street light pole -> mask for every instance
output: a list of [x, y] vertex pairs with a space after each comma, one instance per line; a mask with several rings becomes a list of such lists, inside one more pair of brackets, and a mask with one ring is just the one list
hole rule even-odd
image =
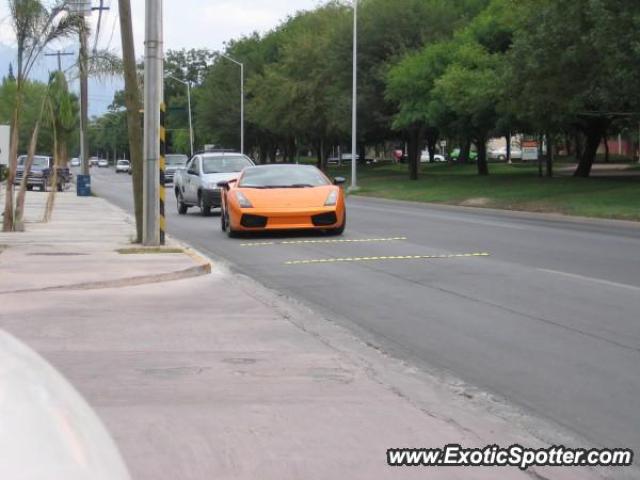
[[353, 0], [353, 71], [353, 80], [352, 119], [352, 148], [351, 161], [352, 167], [351, 190], [357, 190], [357, 159], [356, 155], [357, 143], [357, 16], [358, 0]]
[[240, 66], [240, 75], [241, 73], [240, 81], [241, 103], [241, 149], [241, 153], [244, 154], [244, 147], [245, 143], [244, 136], [244, 78], [244, 64], [236, 60], [229, 56], [224, 54], [220, 54], [220, 56]]
[[194, 137], [192, 121], [191, 93], [191, 87], [189, 81], [185, 81], [173, 76], [169, 75], [168, 74], [167, 78], [172, 79], [180, 83], [184, 84], [187, 88], [188, 110], [188, 115], [190, 142], [190, 153], [192, 158], [194, 151]]

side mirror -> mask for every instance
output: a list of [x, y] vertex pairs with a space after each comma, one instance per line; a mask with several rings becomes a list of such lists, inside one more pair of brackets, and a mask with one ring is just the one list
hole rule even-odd
[[230, 184], [233, 183], [237, 182], [237, 179], [231, 179], [227, 180], [219, 181], [217, 184], [217, 186], [226, 190], [229, 190]]
[[187, 173], [190, 175], [198, 175], [198, 173], [194, 170], [193, 169], [189, 169]]
[[336, 185], [342, 185], [346, 183], [346, 179], [343, 177], [335, 177], [333, 181], [333, 184]]

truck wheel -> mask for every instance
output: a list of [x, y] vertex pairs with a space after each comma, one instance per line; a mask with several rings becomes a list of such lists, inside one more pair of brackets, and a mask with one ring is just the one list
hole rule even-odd
[[26, 187], [28, 191], [32, 191], [33, 190], [33, 186], [31, 185], [27, 185], [27, 187]]
[[177, 209], [179, 215], [184, 215], [186, 214], [188, 210], [188, 206], [183, 202], [183, 198], [181, 193], [178, 191], [176, 191]]
[[204, 200], [202, 194], [198, 194], [199, 202], [199, 207], [201, 211], [202, 216], [207, 217], [211, 215], [211, 206], [209, 205], [205, 205]]

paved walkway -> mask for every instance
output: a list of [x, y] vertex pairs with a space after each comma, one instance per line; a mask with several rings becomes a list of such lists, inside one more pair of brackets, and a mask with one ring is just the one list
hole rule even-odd
[[[387, 447], [441, 447], [450, 443], [481, 447], [489, 444], [539, 446], [545, 443], [527, 434], [516, 415], [496, 416], [482, 394], [470, 400], [457, 386], [443, 383], [362, 343], [350, 333], [254, 282], [215, 266], [211, 275], [161, 282], [158, 276], [199, 266], [198, 260], [183, 254], [120, 255], [113, 251], [127, 245], [133, 228], [126, 215], [98, 198], [80, 199], [69, 193], [60, 196], [52, 224], [28, 224], [26, 233], [0, 235], [0, 243], [8, 246], [0, 255], [0, 326], [36, 349], [68, 378], [96, 410], [115, 439], [134, 479], [152, 480], [269, 479], [495, 479], [598, 479], [594, 472], [576, 469], [538, 468], [524, 473], [516, 469], [478, 468], [391, 468], [386, 465]], [[30, 193], [27, 219], [37, 219], [40, 199]], [[155, 283], [131, 285], [129, 280], [151, 275]], [[80, 284], [93, 284], [93, 289], [78, 289]], [[98, 280], [110, 280], [101, 289]]]

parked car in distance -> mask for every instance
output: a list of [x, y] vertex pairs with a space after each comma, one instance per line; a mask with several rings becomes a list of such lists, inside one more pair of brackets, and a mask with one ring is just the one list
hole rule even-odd
[[185, 168], [188, 161], [187, 155], [181, 154], [167, 154], [165, 158], [165, 185], [169, 185], [173, 183], [175, 174], [178, 169]]
[[[34, 186], [42, 191], [46, 191], [47, 187], [51, 184], [51, 177], [54, 171], [54, 161], [52, 157], [48, 156], [44, 156], [36, 155], [33, 159], [29, 174], [27, 178], [27, 189], [32, 190]], [[65, 190], [67, 184], [71, 182], [71, 175], [68, 167], [55, 167], [57, 171], [56, 184], [58, 192]], [[14, 185], [20, 185], [23, 178], [27, 155], [21, 155], [18, 159], [15, 181]]]
[[99, 159], [98, 163], [98, 167], [101, 168], [107, 168], [109, 167], [109, 163], [107, 159]]
[[429, 150], [425, 150], [421, 152], [421, 156], [420, 159], [421, 163], [434, 162], [446, 162], [446, 158], [443, 155], [439, 154], [434, 154], [434, 156], [432, 160], [430, 157]]
[[[506, 147], [501, 147], [494, 149], [488, 150], [488, 158], [501, 161], [506, 161], [507, 157], [507, 151]], [[518, 147], [511, 146], [511, 159], [515, 159], [520, 160], [522, 159], [522, 150]]]
[[[332, 156], [327, 159], [327, 163], [330, 164], [346, 163], [350, 163], [352, 161], [352, 157], [353, 157], [351, 153], [345, 153], [340, 155], [340, 157], [336, 156]], [[355, 157], [357, 162], [358, 160], [359, 162], [360, 157], [357, 153]]]
[[[457, 162], [460, 155], [460, 148], [456, 148], [451, 152], [450, 156], [450, 159]], [[469, 153], [469, 160], [473, 161], [477, 160], [477, 155], [478, 157], [477, 151], [473, 150], [472, 149]]]
[[221, 194], [218, 182], [235, 179], [245, 167], [254, 166], [254, 162], [248, 157], [240, 153], [216, 152], [196, 154], [184, 167], [177, 170], [174, 177], [174, 190], [176, 198], [178, 214], [185, 215], [189, 208], [195, 206], [199, 207], [203, 216], [209, 216], [212, 208], [221, 208]]
[[89, 160], [89, 166], [97, 166], [99, 162], [99, 161], [98, 157], [90, 157]]
[[131, 167], [129, 160], [123, 159], [119, 159], [121, 160], [117, 160], [115, 170], [116, 173], [128, 173]]
[[70, 166], [73, 167], [77, 167], [81, 166], [81, 160], [78, 158], [72, 158], [70, 161]]

